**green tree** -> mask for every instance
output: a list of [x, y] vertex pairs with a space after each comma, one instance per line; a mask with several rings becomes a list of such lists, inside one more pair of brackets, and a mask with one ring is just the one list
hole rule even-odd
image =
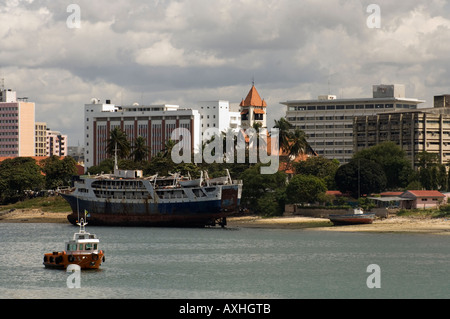
[[127, 158], [130, 154], [131, 146], [124, 131], [120, 127], [116, 127], [110, 132], [110, 136], [107, 142], [107, 152], [109, 156], [114, 157], [117, 147], [117, 155], [119, 159]]
[[169, 138], [166, 142], [164, 146], [164, 148], [161, 153], [161, 156], [167, 158], [171, 158], [171, 153], [174, 146], [177, 145], [177, 142]]
[[[265, 208], [261, 206], [261, 200], [258, 205], [258, 200], [265, 196], [266, 198], [276, 198], [280, 210], [284, 209], [284, 200], [283, 195], [286, 185], [286, 173], [279, 171], [274, 174], [270, 174], [264, 175], [260, 173], [261, 164], [257, 164], [243, 171], [240, 177], [243, 181], [242, 200], [243, 205], [248, 207], [255, 211], [258, 211], [264, 213]], [[274, 195], [267, 195], [267, 193], [271, 193]]]
[[303, 131], [299, 129], [295, 129], [294, 131], [289, 134], [289, 156], [296, 157], [300, 154], [304, 154], [307, 153], [309, 148], [310, 148], [308, 143], [306, 139], [306, 135]]
[[105, 173], [109, 173], [113, 171], [114, 169], [114, 161], [112, 158], [108, 158], [99, 163], [98, 165], [89, 167], [87, 171], [87, 173], [96, 175], [97, 174]]
[[439, 158], [438, 154], [422, 151], [417, 156], [417, 166], [418, 173], [416, 178], [421, 184], [425, 189], [434, 190], [439, 190], [444, 191], [448, 189], [448, 178], [445, 166], [439, 163]]
[[293, 164], [296, 174], [311, 175], [315, 176], [324, 180], [326, 184], [328, 189], [335, 189], [336, 187], [334, 178], [336, 172], [340, 165], [338, 160], [334, 159], [333, 160], [325, 158], [321, 156], [312, 156], [314, 157], [309, 157], [304, 161], [297, 162]]
[[293, 125], [288, 122], [285, 118], [280, 118], [279, 120], [275, 120], [275, 123], [274, 128], [277, 128], [279, 131], [279, 145], [282, 150], [288, 154], [290, 153], [290, 131], [293, 127]]
[[71, 182], [73, 176], [76, 175], [76, 161], [72, 157], [68, 156], [61, 159], [57, 156], [54, 155], [42, 161], [42, 170], [45, 175], [45, 182], [47, 189], [55, 189], [62, 186], [69, 186]]
[[387, 141], [362, 150], [353, 155], [353, 160], [364, 159], [373, 161], [379, 164], [385, 173], [386, 179], [386, 189], [392, 189], [403, 188], [409, 183], [409, 177], [413, 172], [412, 164], [406, 155], [406, 152], [393, 142]]
[[18, 157], [11, 159], [6, 159], [0, 163], [0, 202], [3, 204], [12, 203], [24, 199], [26, 195], [25, 190], [40, 190], [44, 188], [44, 177], [41, 172], [41, 170], [34, 159], [27, 157]]
[[286, 190], [287, 202], [292, 203], [299, 203], [303, 204], [308, 203], [313, 203], [317, 201], [326, 193], [327, 189], [324, 181], [320, 178], [310, 175], [296, 175], [290, 180]]
[[342, 193], [351, 193], [353, 197], [357, 198], [361, 195], [382, 192], [386, 186], [386, 176], [381, 166], [376, 162], [365, 159], [359, 159], [357, 160], [353, 160], [346, 164], [339, 167], [335, 175], [335, 181], [338, 188]]
[[149, 150], [146, 140], [142, 136], [138, 136], [135, 140], [133, 145], [132, 148], [131, 156], [135, 162], [141, 162], [148, 158]]

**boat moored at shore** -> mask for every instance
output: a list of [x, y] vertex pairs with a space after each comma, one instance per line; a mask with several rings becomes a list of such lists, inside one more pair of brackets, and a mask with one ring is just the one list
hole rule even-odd
[[353, 214], [333, 215], [329, 215], [329, 218], [331, 222], [335, 225], [343, 225], [366, 224], [372, 224], [375, 217], [375, 214], [371, 213], [364, 213], [362, 209], [358, 208], [356, 210], [355, 208]]
[[153, 176], [147, 177], [142, 177], [142, 171], [115, 170], [113, 174], [103, 174], [96, 176], [85, 176], [75, 183], [73, 189], [67, 192], [61, 192], [60, 195], [69, 202], [72, 212], [67, 219], [74, 225], [78, 219], [80, 212], [89, 211], [90, 224], [98, 226], [130, 226], [199, 227], [217, 225], [226, 226], [226, 217], [238, 211], [242, 190], [242, 182], [232, 180], [228, 172], [226, 177], [215, 179], [209, 179], [207, 173], [198, 180], [185, 179], [178, 174], [166, 177]]

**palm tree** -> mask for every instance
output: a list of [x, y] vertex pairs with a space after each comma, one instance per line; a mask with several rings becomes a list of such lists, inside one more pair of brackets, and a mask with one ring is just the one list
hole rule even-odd
[[119, 158], [126, 158], [129, 156], [131, 147], [126, 135], [120, 127], [115, 127], [110, 133], [110, 137], [107, 142], [107, 152], [111, 157], [115, 156], [116, 150], [117, 148], [117, 154]]
[[139, 136], [135, 139], [134, 144], [132, 148], [131, 156], [135, 162], [141, 162], [147, 159], [149, 153], [149, 149], [147, 145], [146, 146], [146, 141], [144, 137], [140, 136]]
[[296, 157], [300, 154], [303, 153], [307, 153], [309, 150], [309, 145], [307, 141], [306, 140], [306, 135], [303, 131], [299, 129], [295, 129], [295, 131], [290, 133], [289, 140], [290, 144], [289, 149], [289, 153], [288, 153], [290, 157]]
[[173, 140], [169, 138], [166, 142], [162, 151], [162, 156], [165, 158], [169, 158], [170, 155], [171, 157], [171, 152], [173, 148], [177, 143]]
[[287, 153], [290, 153], [290, 141], [289, 143], [291, 132], [290, 134], [290, 129], [292, 129], [293, 125], [288, 122], [285, 118], [280, 118], [280, 120], [275, 120], [275, 123], [274, 128], [277, 128], [279, 131], [279, 144], [281, 149]]

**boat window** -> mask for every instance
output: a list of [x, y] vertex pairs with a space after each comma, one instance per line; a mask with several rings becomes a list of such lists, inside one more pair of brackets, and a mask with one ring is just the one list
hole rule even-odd
[[97, 250], [97, 244], [94, 244], [94, 250]]
[[83, 244], [79, 244], [79, 250], [83, 250]]
[[85, 246], [85, 250], [91, 250], [92, 248], [92, 244], [90, 243], [86, 243]]

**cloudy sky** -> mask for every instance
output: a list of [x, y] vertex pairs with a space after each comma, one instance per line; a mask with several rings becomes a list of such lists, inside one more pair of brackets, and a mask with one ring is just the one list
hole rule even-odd
[[[373, 84], [405, 83], [407, 96], [426, 100], [431, 107], [433, 96], [450, 92], [450, 2], [442, 0], [423, 1], [351, 0], [115, 0], [0, 0], [0, 78], [4, 79], [5, 87], [16, 91], [19, 97], [27, 97], [36, 104], [36, 120], [47, 122], [49, 127], [69, 135], [69, 145], [83, 144], [83, 106], [94, 97], [117, 104], [143, 103], [147, 104], [166, 103], [188, 106], [198, 101], [223, 99], [235, 103], [246, 97], [253, 79], [260, 94], [268, 102], [269, 126], [286, 112], [280, 101], [315, 98], [321, 94], [334, 94], [341, 98], [370, 97]], [[380, 7], [380, 28], [369, 28], [373, 11], [366, 12], [372, 2]], [[76, 4], [79, 9], [79, 24], [71, 4]]]

